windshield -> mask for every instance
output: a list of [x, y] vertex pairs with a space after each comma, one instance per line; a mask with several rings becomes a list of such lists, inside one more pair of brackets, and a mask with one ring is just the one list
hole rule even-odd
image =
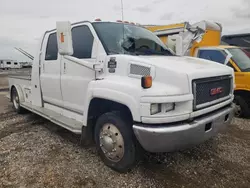
[[92, 24], [93, 25], [99, 37], [102, 42], [105, 49], [108, 54], [119, 54], [142, 55], [169, 55], [167, 56], [173, 55], [167, 47], [162, 42], [158, 37], [151, 32], [144, 28], [133, 25], [127, 24], [107, 22], [97, 22]]
[[250, 49], [242, 49], [246, 54], [250, 59]]
[[243, 52], [242, 49], [238, 48], [228, 48], [230, 49], [226, 49], [231, 53], [233, 61], [236, 63], [241, 70], [241, 71], [245, 72], [249, 72], [250, 70], [250, 58], [246, 55], [247, 54]]

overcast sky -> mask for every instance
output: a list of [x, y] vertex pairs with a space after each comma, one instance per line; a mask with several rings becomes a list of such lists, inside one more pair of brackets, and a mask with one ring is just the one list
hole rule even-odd
[[[56, 21], [63, 21], [68, 20], [72, 22], [87, 20], [93, 20], [100, 17], [103, 20], [114, 21], [121, 18], [121, 7], [120, 0], [71, 0], [67, 1], [59, 0], [0, 0], [0, 59], [5, 58], [9, 58], [19, 60], [29, 60], [14, 49], [14, 47], [21, 47], [34, 55], [38, 40], [45, 30], [51, 29], [55, 28]], [[192, 23], [204, 20], [215, 21], [223, 24], [223, 34], [250, 32], [250, 0], [123, 0], [124, 6], [124, 19], [130, 21], [142, 24], [167, 24], [188, 21]]]

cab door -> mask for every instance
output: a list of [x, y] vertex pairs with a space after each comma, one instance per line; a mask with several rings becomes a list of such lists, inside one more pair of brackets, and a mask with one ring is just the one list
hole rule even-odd
[[[81, 65], [75, 62], [68, 60], [62, 57], [61, 74], [61, 84], [62, 94], [64, 109], [68, 110], [68, 111], [76, 113], [82, 116], [84, 112], [84, 106], [87, 94], [89, 83], [95, 79], [95, 71], [87, 67]], [[95, 46], [94, 44], [96, 39], [96, 35], [93, 28], [92, 28], [91, 24], [88, 23], [75, 26], [72, 27], [72, 37], [74, 54], [72, 56], [90, 63], [91, 64], [96, 62], [95, 50], [93, 50]]]
[[63, 107], [62, 95], [61, 94], [61, 85], [60, 81], [61, 77], [61, 62], [58, 54], [58, 50], [56, 33], [55, 31], [51, 33], [50, 33], [45, 37], [44, 41], [45, 41], [42, 48], [44, 53], [41, 58], [41, 75], [40, 73], [41, 89], [43, 102], [52, 105], [59, 107]]

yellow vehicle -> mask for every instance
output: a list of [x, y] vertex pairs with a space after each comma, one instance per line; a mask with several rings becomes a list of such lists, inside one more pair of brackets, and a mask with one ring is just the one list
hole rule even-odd
[[221, 41], [221, 36], [222, 28], [220, 24], [204, 21], [191, 25], [187, 22], [176, 24], [161, 26], [144, 26], [153, 32], [178, 55], [186, 55], [205, 59], [217, 62], [223, 64], [227, 65], [234, 69], [235, 73], [235, 81], [236, 85], [234, 94], [235, 96], [236, 112], [236, 116], [241, 117], [250, 117], [250, 59], [244, 51], [240, 47], [220, 45]]

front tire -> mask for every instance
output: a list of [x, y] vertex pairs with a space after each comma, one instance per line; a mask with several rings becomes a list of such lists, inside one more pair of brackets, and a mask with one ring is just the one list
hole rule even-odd
[[131, 123], [121, 116], [119, 112], [109, 112], [104, 114], [99, 117], [96, 124], [94, 133], [96, 146], [99, 154], [105, 165], [111, 168], [116, 171], [121, 172], [127, 172], [135, 165], [137, 157], [136, 142], [133, 134], [132, 127], [132, 123]]
[[235, 98], [234, 102], [236, 107], [235, 116], [237, 117], [250, 118], [250, 102], [249, 102], [244, 98], [241, 96], [235, 96]]

